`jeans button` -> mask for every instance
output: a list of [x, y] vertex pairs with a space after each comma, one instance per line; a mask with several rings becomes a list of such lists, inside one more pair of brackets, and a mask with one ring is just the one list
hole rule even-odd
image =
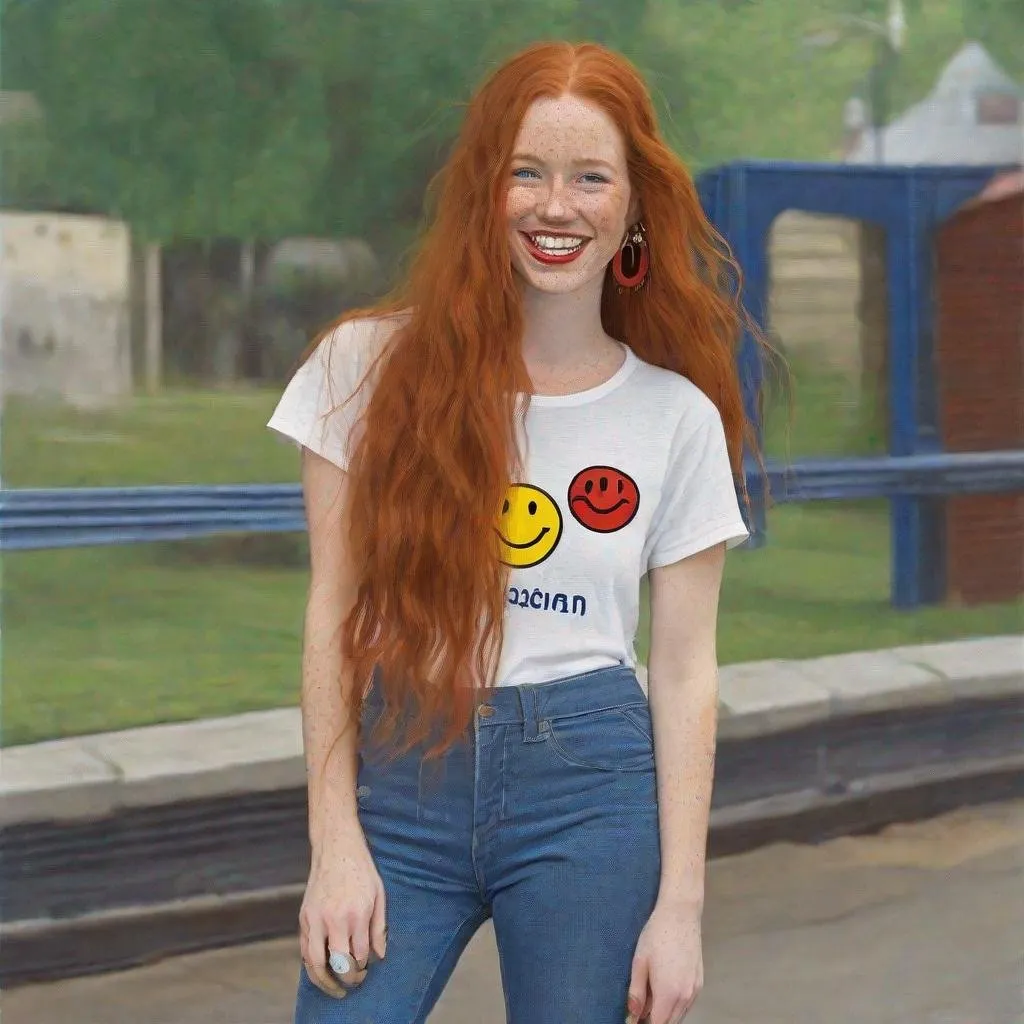
[[479, 717], [488, 718], [494, 715], [495, 711], [494, 707], [483, 703], [478, 709]]

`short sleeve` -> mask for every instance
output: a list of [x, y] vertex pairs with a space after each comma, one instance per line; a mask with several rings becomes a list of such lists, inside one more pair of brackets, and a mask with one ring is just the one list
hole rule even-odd
[[647, 569], [668, 565], [725, 541], [728, 548], [739, 546], [749, 535], [741, 513], [721, 416], [712, 402], [701, 393], [695, 407], [683, 417], [672, 443], [661, 498], [653, 517], [648, 544]]
[[380, 327], [372, 321], [347, 321], [325, 337], [289, 381], [267, 425], [274, 432], [346, 469], [349, 463], [356, 427], [369, 399], [369, 387], [361, 387], [367, 371], [371, 369]]

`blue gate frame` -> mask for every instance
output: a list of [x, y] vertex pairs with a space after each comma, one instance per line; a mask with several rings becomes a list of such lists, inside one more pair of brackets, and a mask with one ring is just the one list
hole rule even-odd
[[[1003, 167], [869, 167], [844, 165], [746, 161], [721, 166], [701, 175], [696, 184], [706, 213], [727, 241], [744, 275], [743, 298], [748, 311], [762, 328], [766, 325], [768, 293], [768, 241], [773, 222], [780, 213], [792, 209], [870, 222], [885, 227], [889, 308], [889, 454], [896, 456], [930, 455], [942, 452], [934, 355], [932, 249], [936, 227], [967, 201], [976, 196]], [[892, 604], [905, 608], [941, 601], [945, 579], [942, 499], [923, 497], [896, 497], [891, 500]], [[757, 396], [764, 375], [758, 350], [749, 334], [741, 346], [740, 365], [748, 416], [758, 424]], [[763, 493], [753, 493], [755, 543], [763, 542], [765, 523]]]

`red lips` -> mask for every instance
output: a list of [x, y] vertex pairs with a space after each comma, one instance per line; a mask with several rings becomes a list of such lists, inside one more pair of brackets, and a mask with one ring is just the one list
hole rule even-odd
[[539, 262], [549, 265], [557, 265], [570, 263], [577, 259], [589, 242], [589, 239], [584, 240], [581, 246], [569, 253], [556, 255], [546, 252], [535, 245], [529, 235], [524, 232], [520, 232], [531, 256]]

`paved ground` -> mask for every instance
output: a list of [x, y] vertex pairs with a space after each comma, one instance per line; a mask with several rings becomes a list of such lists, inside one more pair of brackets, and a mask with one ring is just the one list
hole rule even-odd
[[[778, 846], [712, 864], [706, 919], [706, 989], [686, 1024], [1016, 1024], [1024, 1023], [1024, 802], [966, 811], [914, 827], [894, 827], [878, 837], [840, 840], [817, 848]], [[133, 972], [20, 989], [4, 995], [3, 1024], [284, 1024], [288, 1022], [297, 965], [294, 943], [290, 940], [174, 960]], [[431, 1020], [432, 1024], [504, 1024], [491, 931], [484, 928], [471, 945]]]

